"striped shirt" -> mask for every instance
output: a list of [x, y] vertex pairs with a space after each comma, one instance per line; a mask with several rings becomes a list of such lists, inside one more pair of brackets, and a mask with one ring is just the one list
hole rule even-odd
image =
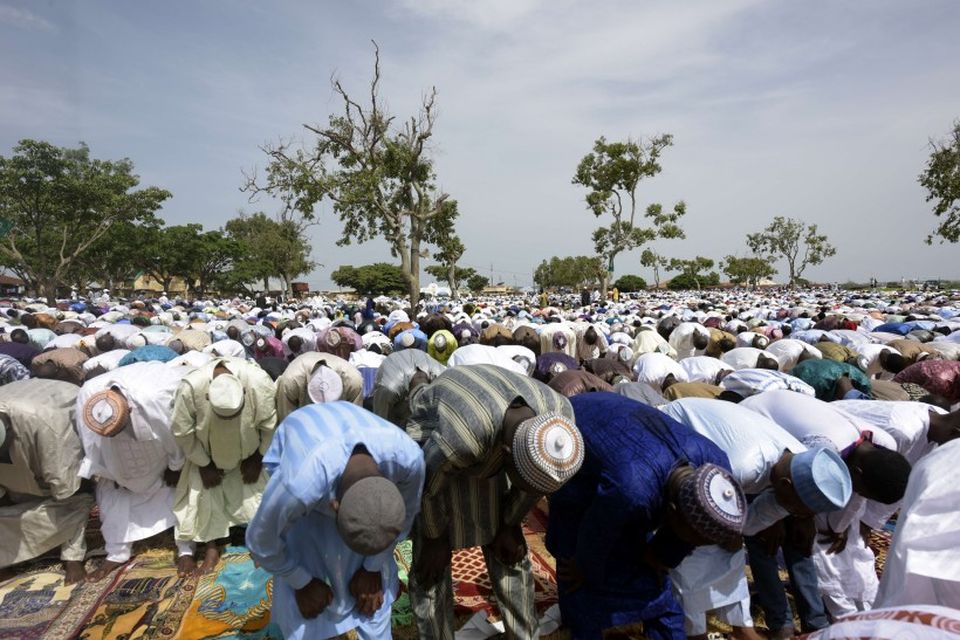
[[501, 525], [518, 525], [541, 496], [510, 487], [503, 468], [506, 452], [501, 441], [504, 415], [512, 402], [519, 397], [537, 414], [552, 412], [561, 413], [572, 421], [575, 417], [569, 400], [540, 382], [493, 365], [466, 365], [447, 370], [411, 397], [411, 415], [407, 428], [407, 433], [423, 447], [426, 464], [426, 482], [421, 513], [421, 525], [427, 538], [435, 538], [447, 531], [453, 549], [489, 544]]

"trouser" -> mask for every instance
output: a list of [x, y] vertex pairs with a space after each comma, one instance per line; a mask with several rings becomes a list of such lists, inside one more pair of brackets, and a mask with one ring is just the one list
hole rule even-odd
[[[107, 561], [123, 564], [130, 560], [132, 554], [133, 542], [123, 542], [119, 543], [105, 543], [105, 549], [107, 553]], [[177, 549], [177, 557], [194, 555], [195, 547], [195, 543], [184, 541], [175, 541]]]
[[[746, 537], [750, 565], [756, 588], [756, 593], [753, 599], [763, 609], [768, 629], [776, 631], [786, 626], [793, 626], [789, 604], [779, 576], [779, 562], [776, 554], [772, 555], [767, 552], [766, 543], [755, 537]], [[801, 623], [801, 630], [806, 633], [825, 627], [829, 624], [820, 594], [815, 564], [812, 558], [793, 549], [788, 545], [783, 545], [782, 550]]]
[[[481, 547], [494, 593], [501, 612], [507, 638], [522, 640], [532, 640], [538, 636], [539, 623], [535, 608], [532, 566], [527, 554], [518, 565], [505, 565], [496, 558], [490, 545]], [[433, 587], [423, 588], [416, 579], [419, 555], [422, 545], [415, 527], [413, 535], [413, 562], [409, 580], [409, 593], [417, 623], [420, 640], [454, 640], [454, 597], [452, 583], [452, 567], [448, 565], [441, 579]]]

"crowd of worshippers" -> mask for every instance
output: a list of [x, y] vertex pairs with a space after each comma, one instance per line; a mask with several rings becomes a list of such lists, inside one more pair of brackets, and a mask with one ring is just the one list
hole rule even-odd
[[[536, 506], [549, 512], [545, 546], [556, 560], [560, 612], [572, 638], [601, 638], [604, 629], [641, 622], [647, 638], [707, 637], [708, 616], [731, 626], [734, 638], [756, 638], [750, 602], [760, 609], [771, 638], [824, 629], [846, 614], [878, 607], [936, 605], [960, 608], [960, 561], [956, 555], [960, 488], [960, 412], [950, 412], [960, 400], [960, 311], [949, 298], [809, 292], [758, 293], [731, 291], [707, 294], [653, 293], [636, 299], [564, 309], [521, 297], [402, 306], [402, 300], [354, 305], [322, 298], [262, 308], [249, 301], [195, 302], [156, 300], [0, 304], [0, 567], [12, 574], [18, 564], [59, 549], [67, 583], [102, 580], [131, 560], [134, 544], [173, 528], [179, 576], [213, 572], [231, 532], [241, 531], [255, 563], [273, 574], [272, 617], [287, 638], [325, 638], [356, 629], [361, 638], [391, 637], [390, 610], [399, 588], [394, 546], [410, 537], [414, 551], [408, 587], [420, 638], [449, 640], [455, 632], [451, 553], [479, 545], [508, 637], [537, 638], [533, 575], [522, 524]], [[869, 535], [898, 518], [882, 581], [878, 580]], [[85, 531], [96, 505], [106, 557], [88, 563]], [[785, 562], [800, 629], [778, 573]]]

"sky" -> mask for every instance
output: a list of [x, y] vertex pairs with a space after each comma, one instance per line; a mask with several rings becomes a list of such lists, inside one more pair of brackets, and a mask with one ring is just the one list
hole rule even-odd
[[[960, 113], [960, 3], [953, 0], [805, 2], [746, 0], [689, 0], [684, 2], [535, 0], [259, 1], [72, 2], [0, 0], [0, 155], [8, 156], [19, 139], [34, 138], [69, 147], [85, 141], [95, 158], [131, 158], [143, 183], [172, 191], [159, 214], [169, 224], [198, 222], [215, 229], [240, 211], [277, 213], [278, 203], [241, 192], [245, 171], [264, 170], [263, 145], [282, 139], [311, 140], [302, 124], [322, 124], [342, 108], [329, 83], [336, 75], [350, 92], [365, 96], [371, 75], [374, 39], [382, 51], [382, 98], [399, 120], [414, 115], [425, 92], [436, 87], [438, 112], [431, 149], [439, 187], [459, 203], [458, 233], [468, 248], [461, 263], [506, 284], [531, 285], [533, 271], [543, 258], [592, 254], [591, 231], [602, 223], [585, 208], [585, 189], [570, 183], [578, 163], [601, 135], [612, 141], [671, 133], [675, 144], [662, 155], [663, 172], [638, 187], [639, 203], [687, 201], [686, 240], [660, 241], [653, 246], [670, 257], [749, 255], [744, 239], [779, 214], [817, 224], [837, 248], [837, 255], [803, 275], [824, 282], [960, 277], [956, 246], [923, 243], [937, 221], [917, 179], [930, 153], [929, 140], [945, 136]], [[329, 273], [341, 265], [391, 260], [385, 240], [337, 248], [342, 225], [325, 204], [310, 231], [317, 270], [303, 279], [318, 289], [330, 287]], [[616, 276], [636, 273], [653, 280], [636, 251], [617, 257]]]

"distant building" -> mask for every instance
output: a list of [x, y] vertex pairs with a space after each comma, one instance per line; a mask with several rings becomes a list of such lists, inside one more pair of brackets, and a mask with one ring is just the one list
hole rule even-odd
[[9, 275], [3, 274], [0, 277], [0, 295], [9, 296], [17, 296], [25, 294], [26, 283], [20, 279]]

